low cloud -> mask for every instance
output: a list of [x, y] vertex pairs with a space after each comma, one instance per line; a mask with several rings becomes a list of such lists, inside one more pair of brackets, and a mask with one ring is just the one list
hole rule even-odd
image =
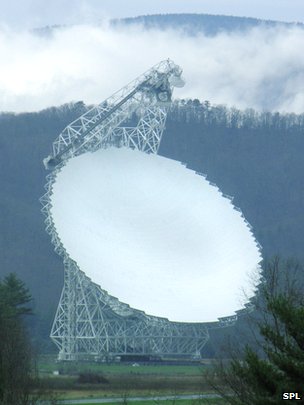
[[300, 52], [304, 47], [304, 31], [297, 27], [287, 28], [256, 28], [244, 33], [221, 33], [212, 38], [201, 35], [194, 37], [186, 36], [177, 31], [144, 30], [141, 26], [134, 27], [114, 28], [106, 24], [100, 27], [85, 25], [69, 27], [55, 30], [51, 36], [41, 36], [28, 32], [14, 32], [4, 28], [0, 29], [0, 111], [33, 111], [67, 102], [82, 100], [86, 103], [98, 103], [129, 82], [156, 63], [169, 57], [183, 68], [186, 84], [184, 88], [175, 90], [174, 97], [185, 98], [196, 98], [218, 104], [224, 104], [241, 108], [255, 108], [259, 110], [284, 111], [302, 113], [304, 104], [304, 55]]

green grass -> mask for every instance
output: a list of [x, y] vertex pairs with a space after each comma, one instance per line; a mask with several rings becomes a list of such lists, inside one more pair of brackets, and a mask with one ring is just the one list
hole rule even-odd
[[140, 393], [140, 395], [153, 395], [163, 393], [169, 394], [177, 392], [180, 393], [199, 393], [207, 389], [201, 376], [174, 376], [150, 375], [140, 374], [138, 375], [118, 375], [108, 376], [108, 383], [92, 384], [82, 384], [77, 381], [77, 377], [62, 376], [54, 377], [46, 377], [41, 379], [42, 386], [46, 389], [56, 390], [61, 392], [65, 391], [67, 393], [73, 391], [77, 391], [77, 395], [85, 395], [89, 392], [95, 396], [99, 394], [106, 395], [118, 395], [125, 392], [132, 392], [132, 394]]
[[[216, 398], [214, 399], [181, 399], [171, 400], [173, 399], [165, 400], [161, 400], [139, 401], [129, 401], [126, 399], [125, 405], [129, 405], [174, 405], [172, 404], [181, 405], [224, 405], [224, 400]], [[121, 402], [117, 402], [109, 403], [109, 405], [120, 405], [124, 404], [123, 400], [119, 401]], [[100, 404], [96, 403], [93, 405], [104, 405], [106, 404], [98, 403]], [[84, 403], [86, 404], [81, 404], [84, 405], [92, 405], [92, 403]], [[64, 405], [73, 405], [71, 404], [67, 404], [67, 403]]]
[[[41, 356], [38, 362], [38, 370], [41, 381], [41, 385], [47, 390], [58, 393], [60, 397], [68, 400], [81, 398], [86, 399], [112, 397], [120, 397], [127, 393], [129, 397], [139, 396], [144, 397], [150, 397], [162, 395], [189, 394], [208, 392], [208, 387], [203, 377], [205, 371], [208, 367], [208, 362], [204, 365], [191, 365], [187, 366], [179, 365], [145, 365], [133, 366], [129, 364], [110, 364], [90, 362], [56, 362], [55, 356]], [[94, 373], [103, 375], [109, 382], [95, 384], [79, 384], [78, 377], [80, 373]], [[52, 374], [55, 370], [60, 371], [60, 375], [56, 376]], [[157, 402], [149, 401], [150, 405], [157, 404]], [[165, 400], [164, 404], [168, 405], [172, 403]], [[180, 400], [177, 404], [182, 405], [185, 403]], [[188, 400], [187, 404], [197, 404]], [[140, 402], [134, 402], [134, 404], [140, 405]]]
[[190, 376], [201, 375], [206, 366], [199, 366], [195, 365], [191, 366], [175, 365], [140, 365], [135, 367], [129, 364], [109, 364], [89, 362], [61, 362], [57, 363], [54, 356], [41, 356], [38, 362], [38, 370], [40, 374], [50, 374], [57, 370], [62, 374], [70, 375], [74, 375], [85, 372], [93, 372], [108, 375], [118, 374], [120, 375], [131, 374], [142, 375], [140, 374], [159, 375], [185, 375]]

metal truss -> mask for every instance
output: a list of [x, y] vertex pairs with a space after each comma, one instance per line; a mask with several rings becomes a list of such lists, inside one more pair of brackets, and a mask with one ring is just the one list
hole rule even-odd
[[[199, 354], [209, 338], [209, 328], [214, 327], [216, 323], [185, 323], [171, 322], [164, 318], [150, 316], [119, 301], [89, 279], [78, 266], [65, 249], [56, 230], [51, 211], [51, 199], [53, 185], [59, 172], [69, 159], [81, 154], [112, 146], [134, 148], [146, 153], [157, 154], [165, 124], [167, 106], [171, 99], [173, 87], [182, 84], [181, 69], [170, 60], [166, 60], [157, 65], [99, 105], [89, 110], [65, 128], [53, 144], [52, 154], [44, 160], [45, 167], [53, 171], [47, 176], [46, 193], [41, 199], [42, 211], [45, 216], [46, 231], [50, 236], [56, 253], [62, 256], [64, 264], [64, 285], [52, 328], [50, 337], [59, 348], [59, 360], [73, 360], [92, 357], [99, 359], [128, 354], [144, 355], [177, 356], [185, 355], [192, 356]], [[132, 127], [123, 125], [135, 117], [138, 123]], [[224, 319], [216, 325], [226, 325], [231, 323], [232, 319]]]
[[206, 324], [196, 324], [171, 322], [166, 319], [146, 315], [144, 312], [134, 309], [114, 298], [87, 277], [72, 260], [66, 262], [64, 286], [52, 330], [51, 337], [58, 347], [60, 360], [71, 360], [92, 358], [97, 359], [112, 358], [116, 356], [135, 354], [133, 355], [175, 356], [186, 355], [191, 356], [198, 355], [209, 338], [208, 328]]
[[[142, 118], [136, 128], [133, 142], [132, 136], [120, 141], [124, 144], [148, 152], [156, 153], [160, 140], [166, 115], [165, 108], [171, 101], [173, 86], [183, 86], [181, 76], [182, 70], [169, 59], [161, 62], [117, 92], [100, 104], [92, 108], [65, 128], [54, 142], [52, 154], [43, 160], [47, 169], [52, 169], [58, 166], [68, 159], [88, 151], [93, 151], [110, 144], [115, 140], [113, 131], [134, 114]], [[143, 143], [146, 147], [142, 148]]]

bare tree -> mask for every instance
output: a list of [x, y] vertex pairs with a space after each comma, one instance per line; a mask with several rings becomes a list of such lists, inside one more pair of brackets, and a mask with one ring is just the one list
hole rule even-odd
[[277, 257], [264, 265], [264, 279], [259, 289], [255, 302], [255, 317], [250, 320], [258, 325], [259, 336], [255, 337], [256, 345], [231, 346], [228, 355], [229, 361], [219, 361], [213, 375], [209, 375], [209, 382], [218, 393], [231, 405], [266, 405], [281, 404], [283, 392], [291, 392], [298, 393], [299, 397], [303, 396], [304, 378], [304, 309], [303, 266], [294, 260], [283, 261]]

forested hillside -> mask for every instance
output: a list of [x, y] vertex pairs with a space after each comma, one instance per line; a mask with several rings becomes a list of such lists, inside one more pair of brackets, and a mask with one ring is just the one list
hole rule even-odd
[[202, 34], [209, 36], [216, 35], [221, 32], [226, 32], [245, 31], [257, 27], [286, 27], [295, 26], [303, 28], [303, 23], [289, 23], [252, 18], [221, 15], [197, 14], [157, 14], [155, 15], [147, 15], [116, 20], [111, 21], [113, 26], [134, 25], [141, 24], [147, 29], [176, 29], [181, 30], [188, 35], [195, 35]]
[[206, 174], [210, 181], [216, 183], [223, 193], [233, 196], [235, 205], [241, 208], [246, 218], [254, 228], [256, 237], [262, 246], [264, 255], [268, 257], [277, 254], [288, 256], [304, 257], [303, 252], [304, 232], [303, 228], [304, 220], [304, 191], [302, 173], [304, 166], [303, 156], [304, 144], [304, 115], [284, 114], [264, 112], [259, 113], [251, 109], [241, 111], [234, 108], [228, 109], [224, 106], [210, 106], [208, 102], [201, 104], [197, 100], [177, 104], [168, 118], [167, 131], [162, 144], [161, 153], [187, 163], [188, 167]]
[[[244, 32], [256, 27], [265, 27], [269, 28], [276, 27], [295, 27], [304, 28], [303, 23], [298, 22], [292, 23], [268, 20], [246, 17], [241, 17], [222, 15], [200, 14], [188, 14], [190, 13], [174, 14], [159, 14], [147, 15], [118, 19], [114, 19], [110, 21], [110, 27], [118, 27], [142, 25], [145, 29], [176, 30], [181, 31], [187, 35], [193, 36], [201, 34], [208, 36], [214, 36], [220, 33], [225, 32], [231, 33], [234, 32]], [[33, 32], [41, 36], [51, 36], [55, 31], [65, 27], [58, 25], [53, 25], [34, 29]]]
[[[260, 113], [252, 110], [241, 111], [223, 106], [212, 106], [207, 102], [202, 103], [196, 100], [174, 102], [169, 114], [159, 154], [187, 163], [188, 168], [207, 174], [209, 181], [216, 183], [223, 193], [233, 196], [235, 205], [241, 208], [246, 218], [252, 225], [257, 239], [262, 244], [264, 257], [278, 253], [285, 256], [296, 256], [303, 260], [304, 222], [303, 154], [304, 144], [304, 115]], [[45, 232], [39, 199], [43, 195], [46, 173], [41, 160], [50, 153], [52, 141], [65, 126], [85, 110], [84, 104], [80, 102], [35, 113], [19, 114], [4, 113], [0, 114], [1, 191], [0, 224], [1, 228], [0, 245], [0, 277], [13, 271], [27, 283], [35, 299], [35, 310], [39, 316], [39, 321], [35, 326], [41, 334], [47, 335], [58, 302], [63, 280], [63, 266], [60, 258], [54, 253], [49, 237]]]

